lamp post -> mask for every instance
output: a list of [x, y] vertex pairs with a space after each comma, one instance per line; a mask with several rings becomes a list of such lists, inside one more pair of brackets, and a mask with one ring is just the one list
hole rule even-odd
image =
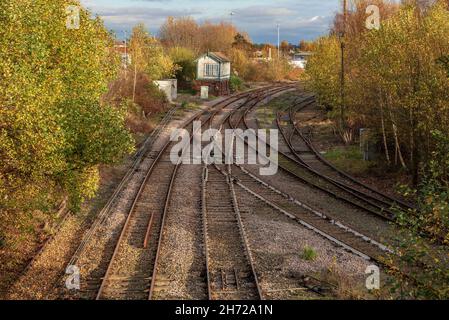
[[343, 29], [339, 32], [339, 36], [341, 52], [341, 64], [340, 87], [340, 96], [341, 100], [340, 113], [340, 125], [342, 131], [345, 125], [345, 119], [344, 121], [345, 115], [345, 58], [344, 54], [345, 50], [345, 38], [346, 32], [347, 10], [347, 0], [343, 0]]
[[230, 12], [231, 25], [233, 25], [233, 17], [235, 14], [235, 12], [233, 11]]
[[278, 54], [278, 61], [280, 58], [280, 25], [281, 24], [277, 23], [277, 38]]
[[125, 61], [124, 65], [125, 73], [125, 82], [127, 78], [127, 70], [128, 58], [127, 41], [127, 32], [126, 30], [122, 32], [124, 32], [124, 37], [125, 53]]

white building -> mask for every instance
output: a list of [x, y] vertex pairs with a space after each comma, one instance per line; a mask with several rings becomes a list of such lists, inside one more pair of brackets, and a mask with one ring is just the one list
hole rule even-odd
[[114, 46], [114, 50], [120, 55], [121, 59], [121, 63], [124, 68], [125, 68], [130, 65], [131, 65], [132, 61], [131, 60], [131, 56], [129, 53], [129, 49], [127, 45], [124, 41], [117, 41]]
[[208, 52], [197, 59], [197, 80], [215, 80], [217, 81], [230, 79], [231, 65], [230, 61], [223, 53], [219, 52]]
[[314, 54], [310, 52], [299, 52], [301, 53], [296, 53], [294, 54], [292, 59], [290, 62], [291, 65], [298, 68], [305, 69], [309, 58], [309, 57]]
[[231, 76], [231, 61], [223, 53], [219, 52], [209, 52], [199, 57], [196, 61], [197, 63], [197, 82], [196, 80], [198, 86], [208, 86], [210, 92], [218, 96], [221, 95], [226, 95], [230, 93], [229, 81]]

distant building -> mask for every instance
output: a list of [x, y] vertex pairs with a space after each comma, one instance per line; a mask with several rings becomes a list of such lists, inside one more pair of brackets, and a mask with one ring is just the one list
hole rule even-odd
[[209, 52], [197, 58], [197, 79], [195, 87], [198, 89], [202, 86], [209, 86], [209, 93], [218, 96], [230, 94], [230, 85], [229, 85], [231, 73], [231, 62], [222, 52]]
[[290, 62], [291, 65], [298, 68], [305, 69], [308, 61], [309, 57], [313, 55], [313, 53], [309, 52], [300, 52], [294, 54], [291, 61]]
[[164, 92], [169, 102], [172, 102], [177, 99], [177, 90], [178, 86], [177, 79], [162, 79], [164, 80], [159, 80], [153, 81], [154, 84], [163, 92]]
[[122, 65], [124, 68], [132, 64], [130, 53], [129, 55], [129, 48], [126, 43], [125, 41], [116, 41], [114, 47], [115, 52], [117, 52], [120, 56]]
[[254, 51], [254, 56], [252, 59], [253, 61], [258, 62], [268, 62], [272, 60], [272, 49], [270, 48], [267, 49], [269, 50], [259, 50], [255, 52]]

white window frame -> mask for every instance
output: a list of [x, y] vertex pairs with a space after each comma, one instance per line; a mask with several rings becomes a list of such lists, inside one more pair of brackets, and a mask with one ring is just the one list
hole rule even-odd
[[219, 75], [219, 65], [217, 64], [206, 63], [204, 67], [204, 73], [205, 77], [218, 77]]

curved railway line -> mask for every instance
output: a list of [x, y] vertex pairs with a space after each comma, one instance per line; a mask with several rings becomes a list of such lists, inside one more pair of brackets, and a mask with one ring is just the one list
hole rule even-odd
[[[249, 196], [259, 200], [262, 206], [268, 206], [274, 211], [284, 215], [310, 230], [316, 233], [340, 247], [367, 260], [380, 261], [381, 257], [392, 251], [382, 244], [354, 230], [340, 222], [332, 219], [285, 193], [268, 184], [246, 170], [241, 166], [233, 164], [228, 166], [228, 170], [220, 170], [221, 174], [226, 176], [228, 184], [235, 185], [241, 193], [245, 193]], [[245, 105], [235, 109], [226, 116], [221, 122], [219, 130], [228, 129], [237, 129], [242, 120], [242, 116], [249, 109], [257, 105], [257, 102], [251, 105]], [[304, 285], [304, 288], [320, 296], [320, 292], [313, 286], [308, 286]], [[248, 244], [247, 248], [248, 256], [251, 256], [251, 251]], [[238, 117], [237, 121], [233, 124], [233, 118], [237, 115]], [[244, 230], [243, 221], [239, 229]], [[257, 274], [254, 270], [254, 276], [257, 280]], [[254, 207], [256, 211], [263, 208]], [[236, 206], [238, 208], [238, 200], [236, 199]], [[235, 197], [234, 188], [232, 191]]]
[[[300, 100], [299, 102], [288, 108], [287, 112], [278, 111], [276, 115], [276, 125], [281, 133], [284, 142], [290, 152], [295, 157], [290, 159], [294, 161], [298, 167], [306, 168], [316, 176], [325, 180], [331, 184], [353, 195], [360, 200], [364, 200], [367, 204], [376, 206], [379, 211], [377, 213], [367, 208], [369, 212], [374, 213], [391, 222], [397, 223], [396, 217], [392, 209], [401, 210], [413, 214], [411, 210], [416, 209], [414, 205], [386, 194], [360, 181], [336, 167], [324, 158], [312, 143], [310, 138], [300, 130], [296, 114], [315, 104], [315, 96], [312, 95]], [[445, 241], [443, 236], [431, 235], [425, 230], [420, 230], [421, 236], [435, 239], [437, 243], [443, 245]], [[281, 125], [281, 119], [285, 119], [286, 115], [288, 118], [287, 125]]]
[[[387, 208], [374, 203], [371, 199], [361, 195], [356, 191], [347, 188], [336, 183], [330, 178], [305, 165], [302, 161], [294, 158], [286, 153], [281, 151], [281, 147], [282, 141], [280, 141], [280, 146], [277, 150], [279, 158], [278, 163], [280, 168], [285, 172], [311, 187], [327, 194], [338, 200], [342, 201], [358, 209], [363, 210], [381, 218], [390, 221], [394, 221], [394, 213]], [[247, 117], [252, 108], [247, 108], [244, 110], [239, 112], [237, 126], [244, 129], [258, 129], [249, 125]], [[266, 147], [271, 148], [268, 142]]]
[[[235, 175], [230, 175], [229, 179], [255, 197], [261, 200], [267, 205], [299, 223], [303, 226], [311, 230], [337, 245], [365, 259], [370, 260], [398, 274], [412, 283], [419, 284], [419, 280], [413, 275], [413, 272], [422, 271], [426, 269], [426, 263], [418, 261], [411, 270], [399, 270], [397, 267], [386, 262], [385, 258], [385, 254], [394, 254], [395, 252], [385, 245], [345, 225], [341, 222], [327, 216], [323, 213], [306, 205], [295, 199], [290, 195], [280, 190], [248, 171], [243, 166], [237, 165], [232, 166], [236, 168], [252, 179], [245, 179], [241, 174]], [[313, 213], [315, 220], [310, 220], [304, 216], [299, 216], [291, 211], [292, 210], [280, 202], [273, 201], [260, 190], [260, 184], [269, 189], [275, 194], [281, 195], [290, 202], [305, 209], [309, 213]], [[226, 120], [230, 128], [235, 129], [240, 127], [244, 129], [249, 129], [247, 117], [252, 108], [257, 107], [255, 105], [244, 108], [240, 108], [228, 116]], [[282, 169], [295, 176], [300, 181], [310, 185], [311, 183], [298, 176], [280, 165]], [[409, 207], [406, 203], [402, 203], [402, 207]], [[268, 148], [270, 148], [269, 142], [265, 142]], [[231, 119], [237, 115], [235, 122]], [[327, 221], [327, 225], [322, 224], [323, 221]], [[253, 183], [253, 188], [247, 187]], [[320, 220], [321, 224], [315, 222]]]
[[[133, 161], [129, 169], [122, 178], [108, 201], [98, 215], [90, 229], [90, 231], [94, 230], [105, 218], [106, 214], [111, 207], [114, 201], [127, 183], [131, 178], [134, 172], [136, 172], [145, 155], [151, 147], [153, 142], [167, 129], [167, 125], [169, 124], [178, 108], [178, 105], [169, 110], [157, 126], [139, 147], [138, 151], [134, 155], [132, 159]], [[70, 216], [70, 211], [66, 208], [62, 217], [54, 232], [41, 246], [38, 251], [28, 263], [24, 269], [20, 273], [19, 278], [23, 276], [26, 272], [32, 268], [35, 262], [43, 253], [46, 249], [54, 240], [55, 236], [59, 231]], [[74, 265], [74, 261], [75, 261], [79, 251], [84, 247], [83, 241], [79, 246], [77, 251], [73, 256], [69, 264], [67, 265]]]
[[[174, 143], [168, 141], [159, 152], [152, 155], [153, 161], [140, 184], [137, 194], [133, 196], [133, 201], [117, 239], [110, 243], [103, 254], [108, 258], [103, 259], [103, 263], [95, 269], [95, 274], [83, 280], [88, 284], [82, 288], [82, 298], [91, 299], [151, 299], [157, 282], [157, 266], [163, 234], [165, 215], [170, 202], [172, 188], [180, 163], [175, 165], [171, 163], [169, 156], [170, 147]], [[261, 94], [271, 94], [284, 90], [285, 87], [275, 87], [269, 88], [264, 88], [230, 97], [210, 107], [208, 111], [200, 112], [189, 120], [184, 126], [191, 128], [194, 120], [201, 120], [203, 127], [220, 110], [233, 103], [243, 100], [244, 104], [257, 98]], [[103, 210], [92, 228], [80, 245], [72, 259], [69, 265], [75, 265], [100, 225], [104, 222], [111, 206], [107, 205]], [[120, 194], [121, 190], [117, 190], [108, 204], [112, 204]], [[157, 184], [159, 188], [152, 188], [152, 184]]]
[[[143, 144], [134, 157], [130, 168], [79, 244], [68, 265], [78, 265], [83, 257], [85, 272], [82, 276], [81, 291], [77, 293], [77, 298], [104, 300], [147, 300], [163, 298], [165, 289], [170, 285], [170, 281], [159, 267], [159, 260], [164, 247], [164, 231], [168, 212], [176, 195], [173, 190], [182, 164], [182, 157], [175, 165], [170, 158], [171, 147], [178, 143], [168, 139], [155, 147], [155, 142], [164, 135], [171, 135], [169, 125], [176, 111], [176, 107], [169, 111], [159, 126]], [[201, 294], [211, 300], [262, 300], [271, 296], [264, 290], [248, 236], [246, 222], [241, 213], [242, 197], [254, 199], [254, 211], [268, 208], [273, 212], [287, 217], [337, 246], [362, 258], [389, 268], [384, 262], [386, 255], [394, 252], [385, 244], [312, 207], [234, 162], [234, 164], [212, 164], [203, 166], [201, 181], [201, 211], [194, 217], [202, 228], [198, 245], [204, 255], [195, 261], [196, 274], [191, 287], [205, 291]], [[276, 123], [282, 135], [282, 146], [276, 150], [279, 154], [279, 167], [296, 182], [309, 187], [387, 221], [394, 221], [392, 205], [407, 209], [413, 206], [367, 186], [341, 171], [325, 160], [298, 126], [296, 113], [315, 103], [314, 96], [302, 94], [286, 112], [279, 111], [276, 115]], [[190, 142], [180, 152], [181, 157], [193, 140], [194, 121], [201, 121], [201, 127], [217, 128], [221, 134], [224, 129], [250, 129], [248, 114], [267, 98], [293, 90], [295, 86], [282, 84], [262, 88], [228, 97], [203, 110], [197, 112], [179, 126], [191, 133]], [[321, 296], [320, 280], [305, 276], [312, 285], [302, 284], [304, 289]], [[108, 222], [117, 212], [119, 219], [109, 226]], [[105, 243], [95, 246], [100, 237], [109, 238]], [[91, 254], [89, 249], [99, 256], [90, 262]], [[288, 116], [287, 125], [280, 123]], [[131, 187], [127, 195], [124, 190]]]
[[[316, 104], [315, 96], [309, 96], [289, 108], [287, 112], [278, 111], [276, 115], [276, 125], [281, 132], [284, 140], [291, 152], [297, 160], [312, 170], [315, 174], [327, 175], [328, 181], [345, 189], [350, 190], [359, 195], [365, 197], [371, 201], [377, 203], [385, 209], [391, 208], [394, 206], [399, 206], [404, 209], [413, 209], [412, 205], [401, 200], [388, 195], [365, 184], [337, 168], [323, 157], [317, 150], [309, 138], [307, 138], [300, 129], [295, 115], [310, 106]], [[288, 125], [284, 127], [281, 123], [282, 116], [288, 116]]]
[[[257, 198], [276, 211], [283, 214], [309, 229], [315, 232], [341, 247], [368, 260], [379, 261], [384, 254], [392, 251], [386, 246], [367, 236], [360, 233], [339, 221], [332, 219], [325, 214], [314, 209], [284, 192], [269, 184], [247, 170], [242, 166], [234, 164], [231, 171], [232, 173], [230, 179], [249, 194]], [[224, 129], [226, 123], [228, 128], [235, 129], [241, 126], [245, 128], [249, 128], [245, 122], [245, 117], [250, 109], [255, 106], [237, 109], [226, 118], [221, 129]], [[305, 180], [300, 179], [301, 183]]]

